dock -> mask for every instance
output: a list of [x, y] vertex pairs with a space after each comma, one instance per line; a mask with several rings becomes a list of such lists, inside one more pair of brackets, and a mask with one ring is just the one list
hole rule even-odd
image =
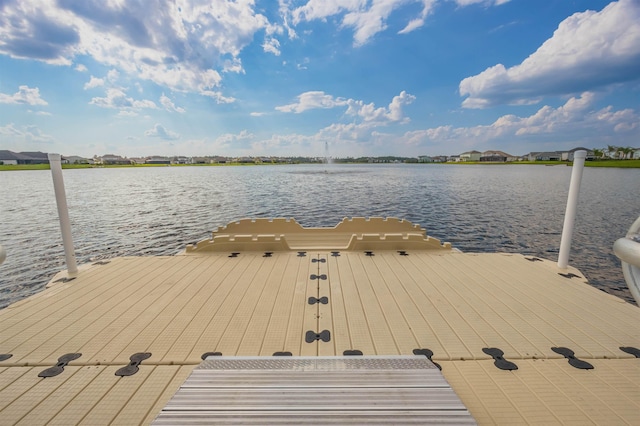
[[[82, 266], [74, 278], [60, 272], [43, 291], [0, 310], [0, 424], [145, 424], [182, 421], [228, 423], [230, 417], [261, 422], [303, 422], [326, 405], [324, 421], [342, 423], [350, 414], [356, 423], [426, 421], [432, 409], [434, 422], [454, 413], [460, 423], [497, 424], [640, 424], [640, 308], [590, 286], [578, 269], [559, 269], [553, 261], [518, 254], [496, 253], [462, 253], [427, 235], [425, 230], [406, 221], [390, 218], [346, 219], [334, 228], [304, 228], [292, 219], [260, 219], [237, 221], [213, 232], [212, 238], [188, 247], [176, 256], [121, 257]], [[339, 404], [325, 391], [315, 402], [313, 396], [274, 408], [265, 389], [302, 386], [312, 380], [312, 372], [284, 386], [281, 374], [250, 375], [272, 367], [298, 372], [307, 370], [288, 361], [316, 359], [342, 360], [375, 359], [425, 360], [444, 379], [441, 391], [458, 397], [462, 404], [427, 407], [423, 404], [383, 406]], [[256, 368], [246, 367], [244, 391], [257, 396], [253, 403], [242, 407], [224, 398], [225, 392], [202, 389], [207, 404], [181, 404], [200, 371], [208, 364], [237, 359], [276, 360]], [[321, 386], [340, 388], [347, 397], [366, 389], [384, 401], [417, 384], [402, 385], [402, 378], [368, 384], [363, 380], [339, 381], [338, 375]], [[393, 377], [398, 367], [379, 367]]]

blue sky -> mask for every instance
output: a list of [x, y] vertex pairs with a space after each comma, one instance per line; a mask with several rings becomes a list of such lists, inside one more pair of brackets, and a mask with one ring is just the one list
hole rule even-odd
[[449, 155], [471, 150], [500, 150], [516, 155], [537, 151], [613, 145], [640, 147], [640, 0], [377, 0], [207, 0], [0, 0], [0, 149], [53, 152], [90, 157], [109, 153], [126, 156], [171, 155], [284, 155], [323, 156], [326, 143], [332, 156]]

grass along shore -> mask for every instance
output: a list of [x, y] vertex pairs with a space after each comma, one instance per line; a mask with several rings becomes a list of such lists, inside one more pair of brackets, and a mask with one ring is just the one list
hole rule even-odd
[[[213, 167], [236, 166], [271, 165], [286, 165], [284, 164], [262, 163], [226, 163], [222, 164], [171, 164], [173, 165], [160, 164], [111, 165], [70, 164], [63, 164], [61, 168], [66, 169], [109, 168], [135, 168], [158, 167]], [[505, 163], [481, 162], [434, 163], [417, 163], [421, 165], [437, 164], [454, 165], [545, 165], [554, 166], [571, 165], [571, 163], [563, 161], [521, 161]], [[585, 167], [633, 168], [640, 168], [640, 159], [628, 159], [626, 160], [594, 160], [585, 162]], [[29, 165], [0, 165], [0, 171], [39, 170], [50, 170], [49, 164], [31, 164]]]

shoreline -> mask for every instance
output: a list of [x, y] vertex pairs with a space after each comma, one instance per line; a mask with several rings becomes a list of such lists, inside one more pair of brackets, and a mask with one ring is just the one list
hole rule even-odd
[[[62, 169], [81, 169], [104, 168], [136, 168], [159, 167], [223, 167], [246, 166], [280, 166], [310, 164], [321, 165], [322, 163], [310, 163], [299, 162], [297, 163], [241, 163], [187, 164], [145, 164], [123, 165], [101, 165], [79, 164], [63, 164]], [[502, 165], [506, 166], [513, 165], [535, 165], [558, 166], [570, 166], [572, 163], [564, 161], [521, 161], [519, 162], [458, 162], [436, 163], [373, 163], [351, 162], [337, 162], [333, 164], [402, 164], [425, 165]], [[624, 168], [640, 168], [640, 159], [631, 159], [629, 160], [597, 160], [585, 162], [585, 167]], [[0, 172], [5, 171], [40, 170], [50, 170], [49, 164], [27, 164], [25, 165], [0, 165]]]

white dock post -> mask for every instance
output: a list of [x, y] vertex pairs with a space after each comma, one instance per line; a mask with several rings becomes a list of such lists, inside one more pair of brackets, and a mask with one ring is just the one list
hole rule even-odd
[[6, 251], [0, 244], [0, 264], [2, 264], [6, 258]]
[[67, 204], [61, 165], [61, 154], [48, 153], [48, 157], [52, 174], [53, 181], [56, 200], [62, 236], [66, 260], [68, 276], [73, 276], [77, 274], [78, 270], [74, 250]]
[[562, 269], [567, 269], [569, 257], [576, 213], [579, 192], [585, 160], [587, 152], [583, 150], [579, 150], [574, 153], [574, 160], [573, 164], [569, 191], [565, 215], [557, 266]]

